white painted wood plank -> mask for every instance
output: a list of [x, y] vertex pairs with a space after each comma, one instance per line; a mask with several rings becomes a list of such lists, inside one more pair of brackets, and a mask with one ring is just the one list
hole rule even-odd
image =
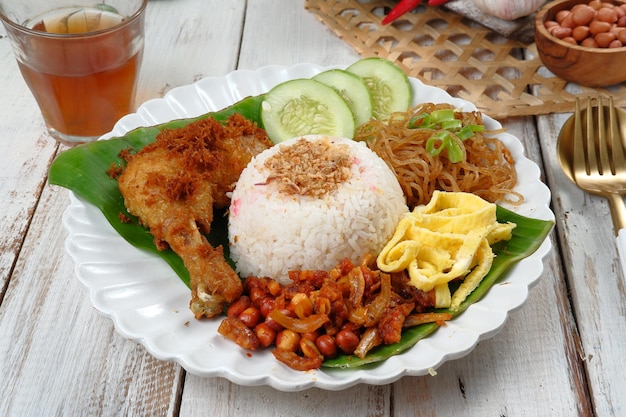
[[6, 285], [28, 227], [29, 221], [45, 182], [47, 167], [57, 148], [57, 143], [44, 134], [44, 123], [30, 91], [21, 76], [4, 27], [0, 24], [0, 105], [0, 260], [0, 294]]
[[[413, 408], [396, 406], [397, 416], [412, 416], [417, 407], [425, 414], [465, 416], [486, 415], [527, 416], [563, 416], [588, 415], [590, 408], [584, 389], [584, 376], [576, 358], [576, 338], [572, 317], [569, 313], [566, 291], [561, 281], [559, 256], [555, 250], [544, 259], [544, 272], [538, 284], [530, 290], [527, 302], [518, 310], [513, 312], [501, 332], [494, 337], [482, 342], [467, 357], [444, 364], [433, 378], [414, 378], [413, 384], [403, 380], [395, 384], [394, 399], [404, 398], [410, 399]], [[512, 119], [504, 121], [507, 130], [525, 142], [528, 156], [532, 159], [539, 158], [536, 134], [523, 119]]]
[[66, 233], [61, 224], [62, 208], [68, 204], [67, 191], [57, 187], [46, 186], [24, 246], [24, 255], [20, 257], [0, 310], [0, 374], [4, 383], [0, 385], [0, 416], [83, 415], [172, 415], [176, 407], [177, 396], [183, 373], [179, 366], [154, 359], [138, 344], [125, 340], [114, 331], [112, 323], [94, 310], [84, 289], [73, 274], [74, 263], [62, 250]]
[[[188, 417], [205, 415], [208, 409], [217, 417], [296, 415], [305, 416], [340, 415], [369, 416], [390, 416], [390, 386], [376, 387], [360, 386], [338, 392], [331, 392], [313, 389], [297, 393], [283, 393], [268, 387], [242, 387], [222, 379], [204, 379], [187, 375], [181, 403], [181, 415]], [[239, 68], [254, 70], [267, 65], [293, 65], [301, 63], [311, 63], [321, 65], [347, 65], [359, 59], [358, 54], [341, 41], [312, 15], [304, 10], [303, 2], [290, 0], [256, 0], [248, 2]]]
[[540, 117], [538, 123], [545, 160], [548, 167], [547, 175], [555, 195], [553, 199], [554, 210], [563, 221], [562, 227], [559, 232], [573, 308], [580, 334], [581, 346], [580, 356], [584, 363], [591, 388], [591, 395], [596, 415], [601, 417], [623, 415], [626, 409], [626, 374], [622, 371], [626, 349], [626, 322], [625, 317], [626, 291], [617, 253], [608, 204], [605, 199], [582, 192], [560, 170], [556, 155], [556, 145], [559, 130], [569, 115], [561, 114]]
[[204, 77], [224, 75], [236, 68], [245, 9], [245, 0], [187, 0], [165, 1], [149, 1], [146, 19], [146, 37], [144, 61], [137, 95], [139, 104], [154, 98], [160, 98], [173, 88], [193, 83]]
[[268, 65], [293, 65], [303, 63], [310, 63], [320, 65], [348, 65], [359, 59], [359, 55], [347, 44], [341, 40], [311, 14], [304, 10], [304, 0], [255, 0], [248, 2], [245, 28], [238, 67], [245, 69], [255, 69]]
[[[199, 379], [189, 376], [186, 381], [181, 410], [185, 416], [200, 416], [202, 410], [215, 404], [221, 404], [218, 415], [244, 416], [256, 411], [259, 415], [270, 415], [278, 409], [289, 415], [303, 394], [312, 406], [297, 408], [292, 412], [304, 416], [320, 415], [320, 411], [326, 410], [329, 415], [363, 415], [345, 400], [356, 396], [363, 402], [368, 400], [385, 407], [391, 394], [391, 409], [382, 408], [381, 415], [411, 416], [418, 415], [545, 415], [546, 408], [555, 411], [554, 415], [571, 416], [578, 400], [576, 383], [570, 381], [572, 376], [568, 369], [564, 345], [571, 345], [560, 330], [558, 298], [563, 296], [564, 289], [552, 283], [559, 280], [556, 253], [546, 260], [547, 270], [538, 286], [531, 290], [529, 303], [511, 317], [503, 332], [494, 338], [480, 344], [475, 351], [467, 357], [444, 365], [436, 377], [404, 378], [397, 383], [376, 389], [366, 386], [357, 386], [343, 393], [329, 393], [317, 390], [308, 390], [303, 393], [282, 394], [265, 387], [239, 387], [224, 381], [219, 382], [225, 392], [217, 397], [209, 393], [216, 382]], [[254, 18], [247, 19], [239, 65], [251, 69], [270, 64], [292, 65], [301, 62], [310, 62], [323, 65], [348, 64], [359, 58], [351, 51], [345, 51], [345, 45], [324, 27], [323, 33], [311, 38], [310, 33], [318, 33], [320, 22], [289, 5], [288, 19], [272, 19], [273, 30], [261, 32], [268, 20], [262, 13], [277, 14], [287, 5], [283, 2], [256, 1], [249, 4], [248, 16], [253, 13]], [[530, 120], [510, 122], [512, 133], [522, 134], [537, 143], [536, 132], [523, 129]], [[528, 401], [528, 392], [541, 392], [545, 386], [560, 386], [558, 391], [547, 390], [533, 402]], [[550, 331], [540, 333], [535, 329], [546, 325], [546, 316], [555, 316], [549, 324]], [[533, 148], [536, 158], [540, 158], [538, 150]], [[278, 44], [286, 46], [279, 48], [270, 47]], [[272, 403], [272, 399], [278, 399], [275, 407]], [[289, 395], [289, 401], [280, 399]]]
[[189, 417], [206, 416], [206, 410], [211, 409], [211, 415], [216, 417], [257, 416], [261, 417], [286, 416], [344, 416], [367, 417], [386, 417], [391, 415], [389, 386], [358, 386], [340, 391], [326, 391], [317, 389], [288, 393], [277, 391], [270, 387], [251, 387], [239, 386], [221, 379], [203, 379], [187, 375], [181, 408], [181, 416]]
[[[18, 88], [21, 78], [16, 67], [7, 73], [2, 66], [2, 88], [10, 93], [0, 95], [0, 107], [4, 109], [14, 107], [16, 112], [0, 112], [2, 144], [10, 145], [1, 155], [0, 164], [11, 167], [11, 175], [2, 172], [2, 187], [14, 194], [23, 187], [23, 194], [16, 197], [14, 219], [2, 220], [2, 235], [15, 240], [17, 248], [21, 247], [24, 233], [28, 232], [0, 309], [0, 377], [4, 382], [0, 389], [0, 415], [94, 415], [163, 416], [177, 415], [184, 373], [178, 365], [153, 359], [139, 344], [124, 339], [115, 332], [111, 321], [101, 316], [93, 309], [87, 295], [73, 273], [74, 264], [62, 248], [66, 233], [61, 224], [61, 216], [68, 203], [66, 190], [47, 185], [35, 216], [28, 228], [40, 188], [44, 187], [47, 168], [57, 145], [43, 140], [28, 142], [28, 134], [36, 139], [44, 133], [43, 123], [34, 116], [39, 114], [33, 101], [28, 102], [25, 86]], [[139, 85], [139, 101], [159, 97], [173, 87], [190, 83], [202, 76], [224, 74], [234, 69], [243, 19], [244, 1], [233, 1], [225, 8], [222, 0], [183, 0], [174, 2], [150, 2], [147, 11], [147, 39], [143, 69]], [[5, 54], [8, 41], [4, 37], [0, 41], [0, 54]], [[24, 226], [13, 229], [19, 214], [24, 217]], [[7, 199], [3, 199], [0, 208], [7, 208]], [[14, 264], [10, 259], [2, 265]], [[26, 179], [19, 184], [22, 174]]]

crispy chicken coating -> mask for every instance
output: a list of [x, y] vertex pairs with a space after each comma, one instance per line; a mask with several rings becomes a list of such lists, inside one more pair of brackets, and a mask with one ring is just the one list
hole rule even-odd
[[225, 305], [237, 299], [242, 291], [241, 280], [225, 259], [222, 247], [213, 248], [203, 234], [210, 232], [214, 208], [227, 208], [230, 202], [227, 193], [232, 191], [243, 169], [255, 155], [272, 146], [264, 131], [240, 115], [234, 114], [225, 125], [211, 118], [194, 122], [182, 128], [163, 130], [152, 143], [127, 158], [127, 165], [119, 179], [119, 188], [129, 212], [139, 218], [141, 223], [150, 229], [158, 248], [163, 249], [169, 247], [181, 257], [190, 274], [191, 298], [190, 307], [196, 318], [211, 317], [221, 313]]

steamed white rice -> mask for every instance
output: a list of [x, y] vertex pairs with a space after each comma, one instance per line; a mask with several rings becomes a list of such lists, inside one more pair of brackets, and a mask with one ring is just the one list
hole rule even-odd
[[270, 171], [265, 165], [265, 161], [284, 147], [297, 145], [301, 137], [293, 138], [269, 149], [256, 156], [242, 173], [233, 192], [229, 216], [229, 234], [230, 254], [241, 276], [273, 277], [283, 283], [289, 282], [288, 275], [289, 270], [312, 269], [331, 269], [342, 259], [347, 258], [356, 263], [367, 253], [376, 256], [391, 237], [400, 218], [408, 211], [403, 193], [395, 176], [384, 161], [362, 143], [343, 138], [310, 135], [303, 137], [306, 141], [328, 140], [332, 146], [343, 144], [347, 145], [352, 158], [350, 179], [340, 184], [338, 189], [321, 197], [287, 195], [279, 192], [275, 184], [267, 181]]

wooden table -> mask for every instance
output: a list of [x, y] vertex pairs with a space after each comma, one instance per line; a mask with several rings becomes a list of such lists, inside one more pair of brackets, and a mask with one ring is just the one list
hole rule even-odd
[[[0, 278], [0, 416], [208, 416], [502, 416], [626, 416], [626, 287], [619, 266], [607, 201], [579, 191], [559, 170], [555, 151], [557, 134], [568, 114], [502, 120], [508, 131], [522, 139], [529, 155], [545, 172], [545, 181], [551, 189], [557, 224], [551, 237], [554, 248], [544, 260], [545, 271], [522, 308], [512, 314], [502, 332], [478, 345], [468, 356], [441, 365], [436, 376], [405, 377], [392, 384], [380, 386], [360, 385], [338, 392], [313, 389], [286, 394], [269, 387], [242, 387], [221, 378], [200, 378], [185, 372], [179, 365], [152, 358], [143, 347], [116, 334], [112, 322], [99, 314], [92, 306], [85, 291], [74, 275], [74, 263], [63, 248], [67, 233], [60, 221], [68, 202], [67, 190], [47, 184], [47, 170], [54, 157], [64, 149], [47, 136], [38, 108], [18, 70], [4, 29], [0, 30]], [[348, 65], [360, 57], [304, 9], [302, 0], [153, 0], [148, 5], [145, 59], [138, 91], [139, 103], [162, 96], [174, 87], [191, 83], [206, 76], [221, 76], [235, 69], [254, 69], [271, 64], [289, 65], [306, 62], [322, 65]]]

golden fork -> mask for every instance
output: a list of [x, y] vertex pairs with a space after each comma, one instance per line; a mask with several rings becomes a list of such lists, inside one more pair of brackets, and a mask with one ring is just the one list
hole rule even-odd
[[622, 265], [622, 269], [626, 274], [626, 207], [622, 194], [626, 192], [626, 156], [618, 118], [612, 97], [609, 97], [608, 114], [608, 127], [605, 121], [606, 116], [602, 98], [598, 98], [594, 113], [592, 105], [592, 99], [588, 98], [584, 120], [578, 99], [577, 98], [574, 117], [573, 158], [572, 164], [573, 180], [582, 190], [602, 196], [608, 199], [617, 241], [617, 245]]

